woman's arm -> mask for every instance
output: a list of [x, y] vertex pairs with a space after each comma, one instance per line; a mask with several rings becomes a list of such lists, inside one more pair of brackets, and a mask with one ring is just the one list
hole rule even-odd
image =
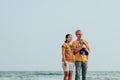
[[62, 47], [62, 57], [64, 64], [64, 66], [67, 66], [65, 56], [65, 49], [66, 48]]
[[64, 62], [65, 60], [65, 48], [62, 47], [62, 56]]

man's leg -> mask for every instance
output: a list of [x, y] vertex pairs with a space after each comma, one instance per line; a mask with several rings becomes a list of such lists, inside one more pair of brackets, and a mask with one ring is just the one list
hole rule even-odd
[[86, 80], [87, 69], [88, 65], [87, 67], [87, 62], [82, 62], [82, 80]]
[[75, 75], [75, 80], [80, 80], [80, 75], [81, 63], [80, 61], [76, 61], [75, 64], [75, 72], [76, 70]]

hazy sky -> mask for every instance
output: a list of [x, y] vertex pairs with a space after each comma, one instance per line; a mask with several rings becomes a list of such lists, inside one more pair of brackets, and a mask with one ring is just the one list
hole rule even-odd
[[77, 39], [76, 38], [74, 32], [78, 29], [82, 29], [83, 31], [83, 38], [89, 41], [91, 48], [91, 53], [89, 57], [89, 62], [88, 69], [89, 71], [102, 70], [118, 70], [120, 71], [120, 39], [120, 7], [120, 0], [1, 0], [0, 3], [0, 70], [33, 70], [42, 71], [40, 70], [60, 71], [62, 70], [61, 63], [61, 45], [63, 44], [65, 35], [69, 33], [73, 34], [73, 40]]

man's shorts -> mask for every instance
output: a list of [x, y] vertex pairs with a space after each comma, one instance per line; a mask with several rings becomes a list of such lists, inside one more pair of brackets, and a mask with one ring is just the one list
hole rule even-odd
[[66, 61], [67, 66], [64, 66], [64, 62], [62, 62], [62, 66], [64, 71], [73, 71], [74, 69], [74, 62], [70, 62]]

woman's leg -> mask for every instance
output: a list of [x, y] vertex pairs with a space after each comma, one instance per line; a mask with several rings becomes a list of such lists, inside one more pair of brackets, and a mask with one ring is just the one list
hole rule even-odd
[[68, 80], [69, 75], [69, 71], [64, 71], [64, 80]]
[[69, 79], [67, 80], [72, 80], [72, 77], [73, 71], [69, 71]]
[[74, 62], [70, 62], [69, 65], [69, 79], [67, 80], [72, 80], [72, 77], [74, 69]]

